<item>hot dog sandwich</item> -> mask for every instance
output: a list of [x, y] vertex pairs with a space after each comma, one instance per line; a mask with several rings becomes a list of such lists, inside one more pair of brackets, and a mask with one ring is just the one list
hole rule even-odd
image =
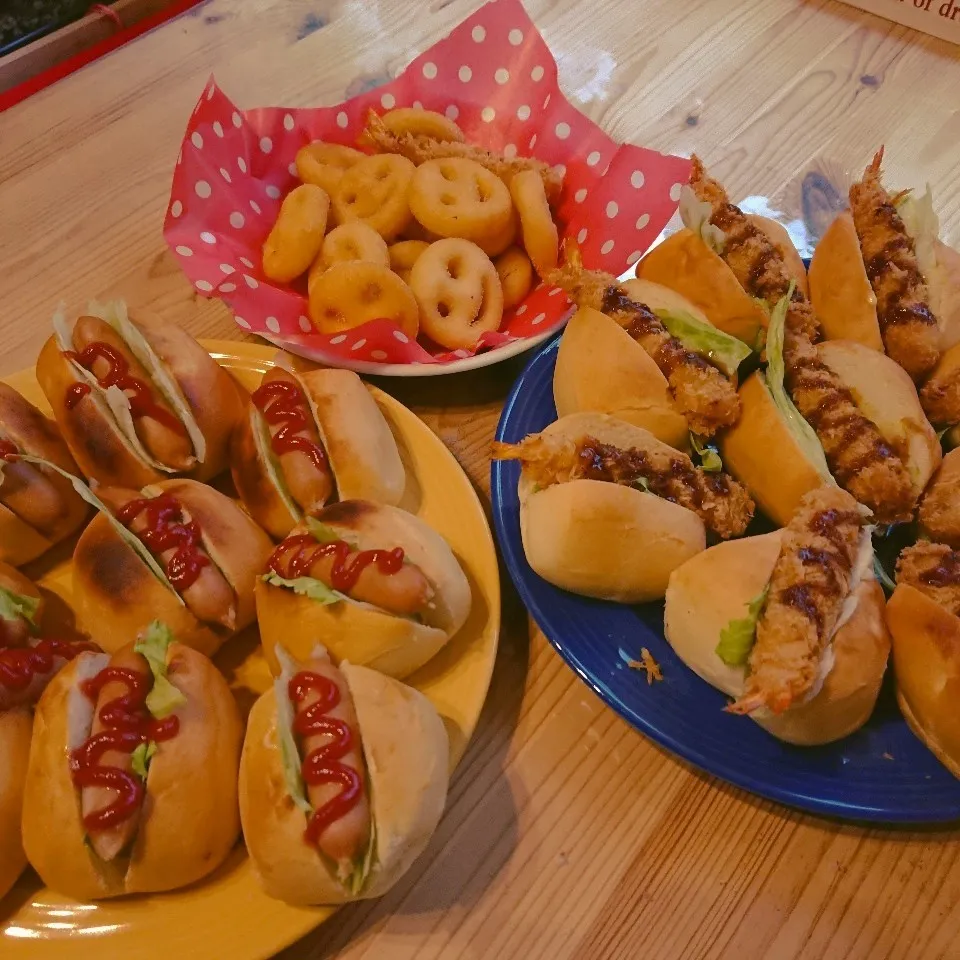
[[471, 588], [454, 554], [443, 538], [417, 517], [398, 508], [366, 501], [352, 500], [332, 504], [294, 529], [272, 552], [256, 585], [257, 612], [264, 649], [275, 672], [279, 667], [273, 652], [280, 644], [305, 660], [320, 637], [333, 660], [365, 665], [398, 678], [407, 676], [438, 652], [466, 621], [471, 607]]
[[277, 648], [281, 669], [273, 688], [261, 697], [251, 711], [240, 767], [240, 808], [245, 840], [254, 868], [267, 895], [295, 904], [333, 904], [381, 896], [402, 877], [429, 842], [445, 806], [448, 777], [448, 740], [444, 724], [429, 700], [413, 688], [373, 670], [344, 662], [338, 670], [320, 649], [299, 663]]
[[354, 372], [335, 368], [293, 372], [289, 357], [280, 354], [280, 363], [265, 374], [261, 385], [253, 393], [233, 446], [232, 471], [235, 485], [250, 514], [276, 539], [283, 539], [305, 515], [315, 515], [330, 500], [366, 499], [389, 504], [399, 503], [405, 488], [405, 473], [393, 434], [375, 399]]
[[23, 845], [30, 863], [49, 887], [79, 901], [170, 890], [204, 878], [224, 860], [239, 835], [237, 780], [242, 734], [240, 713], [225, 680], [205, 656], [175, 640], [166, 626], [155, 622], [137, 639], [112, 654], [82, 653], [55, 677], [38, 704], [24, 792]]
[[62, 309], [54, 317], [55, 334], [43, 346], [37, 364], [37, 376], [63, 435], [84, 476], [103, 484], [138, 488], [175, 475], [189, 475], [200, 480], [210, 479], [227, 467], [230, 441], [240, 415], [240, 396], [231, 377], [191, 336], [175, 324], [142, 314], [129, 316], [124, 302], [89, 304], [86, 313], [71, 321]]

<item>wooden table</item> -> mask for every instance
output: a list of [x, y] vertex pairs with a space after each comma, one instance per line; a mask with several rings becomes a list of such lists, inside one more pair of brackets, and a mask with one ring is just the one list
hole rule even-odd
[[[447, 814], [430, 848], [401, 885], [380, 902], [351, 907], [283, 955], [292, 958], [496, 958], [500, 960], [650, 958], [957, 958], [960, 954], [960, 848], [956, 831], [869, 829], [793, 813], [706, 777], [655, 747], [602, 705], [553, 652], [505, 583], [504, 637], [488, 704], [471, 748], [453, 783]], [[210, 72], [241, 106], [329, 104], [384, 80], [472, 11], [474, 0], [213, 0], [0, 116], [0, 208], [3, 212], [0, 287], [0, 374], [33, 363], [55, 302], [118, 292], [208, 337], [239, 337], [226, 308], [195, 295], [163, 243], [161, 225], [171, 172], [187, 117]], [[946, 239], [960, 242], [960, 49], [824, 0], [592, 0], [530, 0], [529, 8], [558, 59], [562, 86], [577, 105], [614, 135], [667, 151], [702, 154], [736, 197], [764, 197], [815, 232], [832, 200], [883, 141], [891, 184], [933, 184]], [[503, 399], [523, 359], [465, 376], [380, 384], [418, 412], [452, 449], [486, 497], [489, 447]]]

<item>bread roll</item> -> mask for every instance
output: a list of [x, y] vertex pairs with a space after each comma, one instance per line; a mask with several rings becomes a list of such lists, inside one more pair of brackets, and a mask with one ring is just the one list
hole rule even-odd
[[853, 219], [848, 210], [838, 215], [819, 241], [811, 260], [809, 272], [810, 298], [820, 323], [823, 336], [829, 340], [840, 339], [859, 343], [870, 349], [883, 353], [884, 349], [876, 308], [876, 297], [867, 276]]
[[887, 620], [893, 640], [893, 659], [897, 688], [897, 699], [907, 723], [916, 735], [956, 777], [960, 778], [960, 715], [956, 709], [960, 691], [960, 619], [909, 584], [901, 583], [896, 588], [887, 606]]
[[582, 412], [606, 413], [648, 430], [656, 437], [671, 446], [681, 449], [689, 448], [688, 422], [675, 406], [665, 378], [649, 354], [616, 321], [595, 309], [581, 307], [570, 320], [563, 334], [558, 351], [553, 382], [554, 399], [559, 417]]

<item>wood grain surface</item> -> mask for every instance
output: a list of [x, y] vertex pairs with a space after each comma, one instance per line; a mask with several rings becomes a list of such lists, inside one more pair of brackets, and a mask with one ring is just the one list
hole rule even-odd
[[[428, 851], [402, 884], [379, 902], [350, 907], [284, 954], [283, 958], [570, 960], [735, 958], [875, 960], [960, 957], [960, 846], [957, 831], [865, 828], [797, 814], [707, 778], [657, 748], [608, 711], [553, 653], [505, 583], [504, 633], [490, 697], [473, 744], [453, 783], [448, 812]], [[116, 292], [183, 323], [198, 336], [239, 337], [224, 306], [196, 296], [164, 246], [161, 229], [171, 171], [188, 116], [210, 72], [242, 106], [328, 104], [386, 80], [473, 10], [474, 0], [211, 0], [198, 8], [0, 116], [0, 305], [0, 374], [33, 363], [55, 303]], [[528, 7], [559, 61], [561, 85], [573, 102], [615, 136], [671, 152], [699, 152], [738, 198], [780, 211], [798, 236], [816, 237], [877, 145], [886, 143], [890, 183], [933, 185], [946, 239], [960, 244], [960, 49], [833, 2], [818, 0], [530, 0]], [[523, 358], [468, 375], [379, 384], [417, 411], [448, 445], [487, 498], [489, 445], [503, 401]]]

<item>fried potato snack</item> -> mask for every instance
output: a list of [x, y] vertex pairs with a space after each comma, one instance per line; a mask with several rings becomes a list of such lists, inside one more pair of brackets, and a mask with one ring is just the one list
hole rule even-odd
[[319, 186], [332, 196], [335, 191], [344, 172], [366, 156], [360, 151], [344, 145], [315, 141], [299, 149], [295, 161], [298, 175], [303, 182]]
[[443, 237], [461, 237], [475, 242], [496, 237], [508, 227], [512, 214], [511, 194], [501, 179], [474, 161], [462, 157], [427, 161], [417, 168], [410, 189], [410, 207], [417, 220], [429, 230]]
[[520, 218], [524, 247], [540, 277], [557, 268], [559, 241], [557, 227], [553, 220], [542, 181], [535, 171], [527, 170], [517, 174], [510, 180], [510, 193]]
[[389, 266], [390, 260], [387, 245], [379, 233], [362, 221], [352, 221], [340, 225], [329, 232], [324, 239], [321, 248], [319, 262], [323, 264], [323, 269], [327, 269], [335, 263], [346, 261], [364, 261]]
[[410, 272], [418, 259], [430, 246], [429, 242], [418, 240], [404, 240], [393, 244], [388, 249], [390, 268], [399, 275], [404, 282], [409, 283]]
[[440, 142], [465, 142], [465, 136], [456, 123], [445, 116], [436, 112], [413, 108], [397, 108], [385, 114], [380, 118], [384, 126], [395, 136], [411, 135], [429, 137]]
[[393, 322], [410, 338], [416, 338], [419, 324], [417, 302], [410, 288], [385, 265], [361, 261], [343, 261], [335, 264], [314, 279], [309, 291], [309, 314], [318, 332], [330, 334], [338, 333], [376, 319], [387, 319]]
[[449, 349], [473, 349], [483, 332], [498, 330], [503, 312], [503, 294], [498, 274], [492, 262], [475, 244], [461, 238], [449, 238], [435, 242], [418, 258], [411, 271], [411, 285], [419, 307], [423, 332], [437, 343]]
[[263, 271], [270, 279], [280, 282], [289, 282], [305, 272], [318, 255], [322, 244], [330, 206], [329, 195], [321, 188], [312, 184], [303, 184], [290, 192], [284, 200], [276, 221], [263, 246]]
[[503, 304], [504, 310], [512, 309], [525, 299], [533, 285], [533, 269], [530, 259], [524, 251], [518, 247], [512, 246], [493, 261], [501, 283], [503, 294]]
[[363, 158], [347, 170], [342, 176], [332, 199], [338, 222], [361, 221], [376, 231], [386, 241], [391, 241], [405, 229], [411, 220], [411, 211], [408, 196], [416, 168], [412, 162], [399, 155], [381, 154]]

